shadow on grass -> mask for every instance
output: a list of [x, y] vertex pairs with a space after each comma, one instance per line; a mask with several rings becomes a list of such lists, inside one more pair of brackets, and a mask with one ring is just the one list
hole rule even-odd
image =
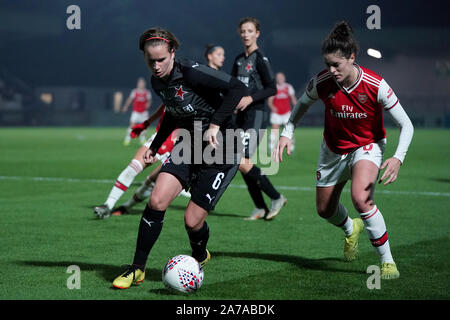
[[349, 264], [345, 263], [343, 259], [339, 259], [334, 257], [317, 259], [312, 259], [306, 258], [299, 256], [280, 254], [260, 253], [248, 252], [216, 252], [216, 251], [212, 253], [214, 258], [229, 257], [249, 259], [266, 260], [274, 262], [280, 262], [289, 263], [299, 268], [304, 269], [321, 270], [334, 272], [353, 273], [363, 274], [363, 271], [352, 270], [348, 268], [337, 268], [331, 265], [337, 262], [351, 266]]
[[[89, 263], [73, 261], [17, 261], [16, 263], [20, 265], [30, 266], [47, 267], [53, 268], [56, 267], [66, 268], [71, 265], [75, 265], [79, 267], [81, 271], [93, 271], [101, 275], [104, 280], [112, 282], [117, 276], [124, 272], [124, 266], [117, 266], [102, 264]], [[162, 269], [148, 268], [146, 270], [146, 280], [148, 281], [157, 282], [161, 281]]]
[[[210, 216], [229, 217], [243, 218], [247, 217], [245, 215], [241, 215], [228, 213], [222, 213], [214, 211], [213, 211], [209, 213]], [[172, 210], [185, 212], [187, 205], [181, 205], [171, 204], [167, 210], [169, 211]], [[125, 215], [141, 215], [143, 212], [144, 208], [136, 209], [130, 208], [132, 209], [128, 209], [128, 213], [124, 214]], [[92, 213], [94, 209], [99, 204], [95, 205], [87, 205], [81, 206], [84, 208], [90, 209]], [[93, 220], [102, 220], [100, 219], [99, 219], [93, 215]]]

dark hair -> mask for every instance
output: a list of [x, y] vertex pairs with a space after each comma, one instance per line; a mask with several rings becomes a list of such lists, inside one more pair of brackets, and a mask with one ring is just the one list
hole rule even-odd
[[155, 27], [149, 29], [142, 33], [139, 39], [139, 49], [145, 53], [145, 45], [149, 44], [152, 45], [158, 45], [166, 43], [169, 47], [169, 51], [178, 49], [180, 44], [178, 40], [174, 34], [167, 30], [159, 27]]
[[216, 50], [216, 49], [221, 48], [222, 48], [222, 46], [214, 44], [208, 44], [205, 49], [204, 56], [207, 62], [208, 62], [208, 55]]
[[253, 23], [255, 25], [256, 31], [260, 31], [261, 29], [259, 20], [254, 17], [246, 17], [241, 19], [238, 25], [238, 32], [240, 32], [240, 29], [243, 24], [249, 22]]
[[324, 40], [322, 44], [322, 55], [333, 53], [340, 51], [343, 56], [347, 59], [349, 59], [352, 53], [357, 54], [359, 49], [358, 43], [354, 37], [353, 33], [353, 29], [347, 21], [341, 21], [336, 24], [333, 29], [330, 33]]

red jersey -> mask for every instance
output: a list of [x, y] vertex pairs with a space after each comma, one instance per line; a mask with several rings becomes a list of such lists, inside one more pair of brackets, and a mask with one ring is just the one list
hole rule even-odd
[[295, 92], [292, 86], [288, 83], [284, 83], [283, 85], [278, 85], [277, 83], [277, 93], [274, 97], [273, 100], [273, 104], [276, 110], [275, 113], [281, 115], [285, 114], [291, 111], [291, 100], [290, 96], [295, 94]]
[[133, 89], [130, 95], [130, 96], [133, 100], [133, 111], [138, 112], [142, 112], [146, 111], [147, 107], [147, 104], [151, 98], [151, 92], [147, 89]]
[[306, 93], [310, 98], [315, 100], [320, 98], [324, 103], [325, 107], [325, 120], [324, 137], [328, 147], [335, 153], [344, 154], [348, 153], [357, 148], [385, 138], [386, 134], [383, 121], [382, 109], [388, 110], [394, 107], [398, 102], [396, 95], [383, 78], [372, 71], [368, 69], [355, 65], [358, 70], [358, 77], [356, 82], [348, 88], [345, 88], [339, 84], [328, 70], [323, 71], [310, 81], [306, 90]]
[[[171, 134], [161, 146], [158, 150], [157, 153], [161, 155], [162, 155], [167, 152], [171, 152], [174, 146], [173, 136], [176, 130], [174, 130]], [[165, 112], [165, 107], [164, 107], [158, 123], [156, 128], [156, 132], [158, 132], [159, 129], [163, 119]]]

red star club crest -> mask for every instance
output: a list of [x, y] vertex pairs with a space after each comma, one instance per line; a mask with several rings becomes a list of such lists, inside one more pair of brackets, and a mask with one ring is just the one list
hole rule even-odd
[[178, 97], [182, 99], [180, 100], [184, 100], [184, 94], [188, 93], [186, 92], [188, 91], [183, 91], [182, 85], [178, 86], [180, 87], [175, 87], [175, 91], [176, 91], [175, 97]]
[[252, 70], [252, 66], [249, 62], [246, 67], [247, 72], [250, 72]]

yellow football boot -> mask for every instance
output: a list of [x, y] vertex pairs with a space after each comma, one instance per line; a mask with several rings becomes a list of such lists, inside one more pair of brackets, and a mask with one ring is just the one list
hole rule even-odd
[[395, 263], [383, 263], [381, 266], [381, 279], [387, 280], [391, 279], [395, 279], [399, 278], [400, 274], [397, 268]]
[[355, 260], [358, 252], [358, 240], [362, 231], [364, 230], [364, 226], [363, 222], [360, 218], [357, 218], [353, 219], [353, 231], [351, 235], [347, 237], [345, 237], [344, 252], [344, 257], [345, 261], [349, 262]]
[[211, 259], [211, 255], [209, 251], [206, 249], [207, 256], [203, 261], [199, 262], [201, 267], [203, 268]]
[[144, 281], [145, 275], [145, 271], [143, 271], [135, 266], [132, 265], [128, 267], [128, 268], [124, 273], [116, 278], [113, 282], [113, 286], [116, 288], [123, 289], [127, 289], [133, 284], [139, 284]]

